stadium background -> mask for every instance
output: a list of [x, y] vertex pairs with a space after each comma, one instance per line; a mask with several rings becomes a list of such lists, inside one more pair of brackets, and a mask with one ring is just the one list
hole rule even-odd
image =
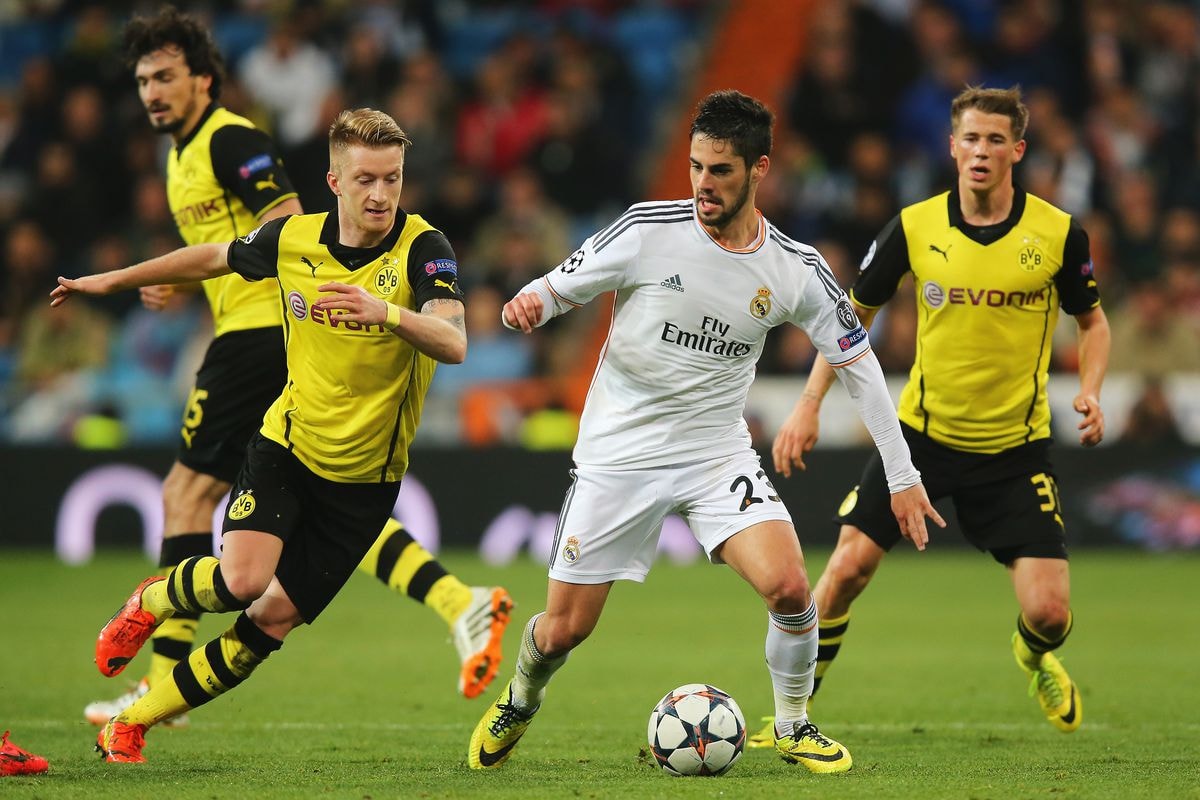
[[[1023, 86], [1032, 112], [1029, 155], [1018, 168], [1019, 182], [1079, 217], [1088, 230], [1116, 345], [1103, 398], [1110, 432], [1095, 458], [1074, 454], [1074, 340], [1069, 317], [1059, 331], [1051, 392], [1072, 543], [1134, 541], [1156, 549], [1196, 546], [1200, 541], [1200, 39], [1194, 3], [1024, 0], [924, 0], [573, 2], [245, 2], [184, 5], [209, 18], [230, 75], [221, 101], [274, 133], [307, 210], [327, 208], [325, 128], [337, 109], [368, 104], [393, 112], [417, 142], [407, 164], [404, 203], [446, 231], [463, 263], [471, 346], [466, 364], [439, 369], [413, 458], [413, 478], [440, 491], [440, 541], [472, 546], [511, 505], [552, 513], [567, 481], [564, 465], [608, 315], [599, 302], [525, 338], [500, 329], [497, 308], [514, 290], [549, 268], [632, 201], [685, 196], [686, 121], [698, 96], [731, 85], [769, 100], [779, 116], [772, 172], [759, 193], [760, 207], [788, 235], [817, 245], [847, 286], [874, 233], [902, 206], [948, 185], [954, 175], [946, 150], [948, 100], [967, 82]], [[55, 277], [119, 267], [178, 246], [160, 174], [169, 140], [151, 132], [116, 48], [123, 21], [154, 3], [50, 2], [0, 3], [0, 468], [0, 505], [0, 544], [49, 545], [68, 488], [94, 465], [133, 463], [161, 473], [174, 446], [180, 410], [210, 331], [201, 296], [182, 300], [165, 314], [143, 311], [133, 293], [73, 303], [51, 313], [44, 298]], [[826, 406], [816, 468], [785, 487], [805, 541], [828, 542], [834, 533], [817, 498], [836, 497], [855, 475], [869, 441], [838, 386]], [[783, 327], [769, 341], [746, 413], [759, 445], [768, 446], [814, 355], [802, 332]], [[912, 359], [914, 314], [903, 296], [883, 311], [871, 337], [896, 391]], [[136, 544], [155, 523], [121, 502], [97, 514], [100, 543]], [[529, 464], [525, 482], [504, 464]]]

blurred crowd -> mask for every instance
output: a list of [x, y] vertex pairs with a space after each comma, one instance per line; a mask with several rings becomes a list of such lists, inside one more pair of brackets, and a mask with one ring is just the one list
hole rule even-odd
[[[337, 110], [368, 105], [389, 111], [413, 137], [402, 203], [447, 233], [462, 264], [471, 345], [466, 364], [439, 370], [428, 406], [430, 435], [439, 440], [565, 442], [574, 434], [554, 381], [592, 367], [581, 354], [603, 324], [594, 309], [566, 316], [529, 338], [500, 327], [499, 307], [515, 290], [561, 261], [590, 233], [644, 194], [662, 136], [674, 136], [711, 36], [730, 4], [699, 0], [608, 0], [284, 2], [231, 0], [179, 5], [208, 18], [230, 72], [220, 102], [273, 133], [306, 211], [330, 209], [325, 131]], [[759, 206], [788, 236], [817, 245], [847, 287], [874, 235], [902, 206], [949, 187], [955, 179], [947, 145], [949, 100], [967, 83], [1023, 86], [1031, 112], [1028, 155], [1016, 171], [1020, 184], [1078, 217], [1086, 228], [1115, 339], [1111, 368], [1145, 378], [1145, 430], [1158, 437], [1176, 435], [1161, 385], [1172, 375], [1200, 370], [1200, 8], [1183, 0], [821, 0], [809, 20], [804, 56], [778, 114], [773, 169], [759, 193]], [[161, 171], [170, 141], [151, 132], [118, 49], [121, 27], [131, 13], [152, 13], [156, 4], [30, 0], [0, 5], [0, 442], [75, 441], [88, 446], [174, 441], [191, 377], [210, 335], [203, 298], [182, 296], [165, 313], [144, 311], [133, 292], [50, 310], [45, 299], [57, 274], [78, 275], [122, 266], [178, 247]], [[914, 305], [890, 303], [870, 334], [886, 370], [905, 373], [913, 356]], [[798, 375], [815, 355], [802, 332], [784, 326], [769, 339], [759, 374]], [[469, 417], [482, 385], [525, 386], [508, 417], [485, 403], [485, 423]], [[1054, 368], [1074, 370], [1073, 337], [1064, 325]]]

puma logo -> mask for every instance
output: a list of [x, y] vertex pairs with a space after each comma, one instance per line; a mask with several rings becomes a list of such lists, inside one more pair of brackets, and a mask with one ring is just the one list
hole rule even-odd
[[268, 189], [280, 190], [280, 188], [274, 180], [274, 176], [271, 172], [265, 180], [260, 180], [255, 182], [255, 191], [262, 191]]
[[324, 263], [323, 260], [315, 265], [305, 256], [301, 256], [300, 259], [302, 263], [309, 267], [312, 273], [312, 277], [316, 278], [315, 277], [315, 273], [316, 269]]
[[939, 249], [936, 245], [930, 244], [929, 247], [930, 251], [936, 252], [942, 255], [945, 261], [948, 262], [948, 251], [952, 246], [952, 244], [947, 246], [945, 250]]
[[434, 284], [436, 287], [440, 287], [457, 293], [457, 286], [456, 281], [447, 282], [440, 279], [435, 279]]

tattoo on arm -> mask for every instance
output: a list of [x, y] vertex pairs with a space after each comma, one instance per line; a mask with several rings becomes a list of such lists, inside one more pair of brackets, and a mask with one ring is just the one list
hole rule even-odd
[[[421, 313], [436, 315], [450, 323], [457, 329], [465, 333], [465, 311], [461, 301], [453, 299], [437, 298], [428, 301], [421, 307]], [[448, 314], [438, 312], [448, 311], [453, 312]]]

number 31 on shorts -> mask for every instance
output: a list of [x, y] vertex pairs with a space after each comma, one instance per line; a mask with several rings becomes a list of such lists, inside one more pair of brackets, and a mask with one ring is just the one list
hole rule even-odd
[[729, 491], [739, 498], [739, 511], [743, 512], [756, 504], [763, 503], [765, 499], [774, 502], [781, 502], [775, 488], [767, 476], [764, 470], [760, 469], [756, 473], [753, 479], [746, 475], [740, 475], [736, 477], [729, 487]]

